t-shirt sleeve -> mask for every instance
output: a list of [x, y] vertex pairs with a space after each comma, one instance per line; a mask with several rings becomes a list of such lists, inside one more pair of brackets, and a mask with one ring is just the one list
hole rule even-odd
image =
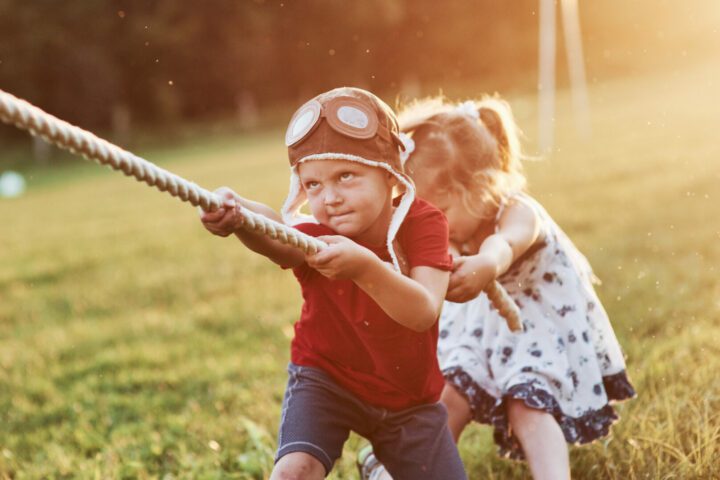
[[426, 266], [448, 271], [452, 269], [452, 258], [449, 252], [449, 232], [447, 219], [441, 211], [429, 203], [420, 199], [416, 199], [411, 208], [400, 230], [398, 238], [406, 255], [409, 267]]

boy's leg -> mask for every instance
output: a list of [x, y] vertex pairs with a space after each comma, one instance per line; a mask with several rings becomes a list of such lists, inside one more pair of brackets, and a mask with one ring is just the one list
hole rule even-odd
[[358, 413], [353, 402], [345, 398], [348, 394], [338, 386], [322, 370], [290, 364], [288, 368], [289, 376], [284, 399], [278, 437], [278, 449], [272, 478], [283, 478], [282, 475], [292, 478], [317, 478], [318, 463], [322, 466], [319, 479], [328, 474], [341, 454], [343, 445], [347, 439], [353, 422], [357, 421]]
[[[472, 420], [472, 411], [469, 403], [466, 397], [458, 391], [456, 387], [448, 381], [445, 385], [441, 395], [441, 402], [445, 405], [448, 415], [448, 419], [447, 423], [454, 441], [457, 444], [464, 429]], [[358, 455], [358, 467], [360, 471], [360, 476], [362, 480], [392, 480], [392, 478], [385, 468], [377, 459], [369, 444], [366, 449], [361, 450]]]
[[375, 454], [395, 480], [419, 479], [428, 480], [463, 480], [467, 478], [457, 449], [447, 425], [447, 412], [443, 404], [438, 403], [419, 406], [399, 412], [388, 412], [381, 428], [370, 439], [373, 445]]
[[294, 452], [285, 455], [277, 461], [271, 475], [270, 480], [282, 480], [290, 478], [308, 480], [322, 480], [326, 475], [326, 467], [312, 455], [302, 452]]

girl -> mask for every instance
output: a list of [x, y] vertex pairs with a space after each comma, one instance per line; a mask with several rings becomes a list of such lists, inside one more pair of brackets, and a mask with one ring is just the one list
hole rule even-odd
[[[454, 106], [439, 99], [420, 101], [405, 110], [400, 116], [401, 128], [412, 135], [416, 149], [406, 157], [405, 169], [415, 180], [418, 194], [444, 211], [449, 221], [451, 246], [457, 254], [440, 322], [438, 353], [446, 384], [441, 398], [449, 410], [449, 426], [456, 442], [471, 420], [494, 426], [494, 438], [502, 455], [527, 459], [534, 479], [566, 479], [570, 477], [567, 443], [587, 443], [608, 434], [610, 425], [618, 418], [609, 402], [631, 398], [635, 393], [625, 373], [623, 355], [606, 314], [592, 287], [594, 276], [587, 261], [539, 203], [525, 192], [526, 182], [520, 161], [519, 135], [508, 104], [496, 97]], [[482, 288], [497, 278], [520, 308], [524, 329], [523, 333], [511, 333], [502, 318], [490, 306]], [[372, 455], [364, 455], [365, 469], [374, 462]]]

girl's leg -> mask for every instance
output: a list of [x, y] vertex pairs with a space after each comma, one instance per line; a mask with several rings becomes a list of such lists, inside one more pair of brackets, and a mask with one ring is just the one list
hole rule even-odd
[[270, 480], [322, 480], [325, 476], [325, 468], [321, 462], [311, 455], [303, 452], [292, 452], [280, 458], [273, 469]]
[[448, 425], [455, 442], [457, 444], [464, 428], [472, 421], [472, 411], [470, 405], [465, 397], [450, 383], [446, 383], [441, 395], [441, 400], [446, 407], [448, 412]]
[[567, 445], [563, 433], [552, 415], [544, 411], [527, 407], [522, 400], [510, 400], [507, 407], [511, 427], [514, 434], [519, 440], [529, 464], [534, 480], [570, 480], [569, 458]]

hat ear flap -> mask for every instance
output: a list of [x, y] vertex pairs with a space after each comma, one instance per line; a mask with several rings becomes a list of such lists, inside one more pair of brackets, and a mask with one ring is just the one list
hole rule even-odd
[[399, 134], [399, 139], [403, 146], [400, 155], [400, 159], [403, 166], [404, 166], [408, 159], [415, 149], [415, 143], [411, 136], [404, 132]]
[[296, 168], [293, 168], [291, 175], [290, 182], [289, 193], [281, 209], [281, 216], [284, 223], [289, 226], [293, 226], [302, 223], [318, 223], [316, 219], [311, 215], [301, 214], [300, 210], [307, 201], [307, 196], [305, 192], [301, 187], [299, 177], [296, 172]]

